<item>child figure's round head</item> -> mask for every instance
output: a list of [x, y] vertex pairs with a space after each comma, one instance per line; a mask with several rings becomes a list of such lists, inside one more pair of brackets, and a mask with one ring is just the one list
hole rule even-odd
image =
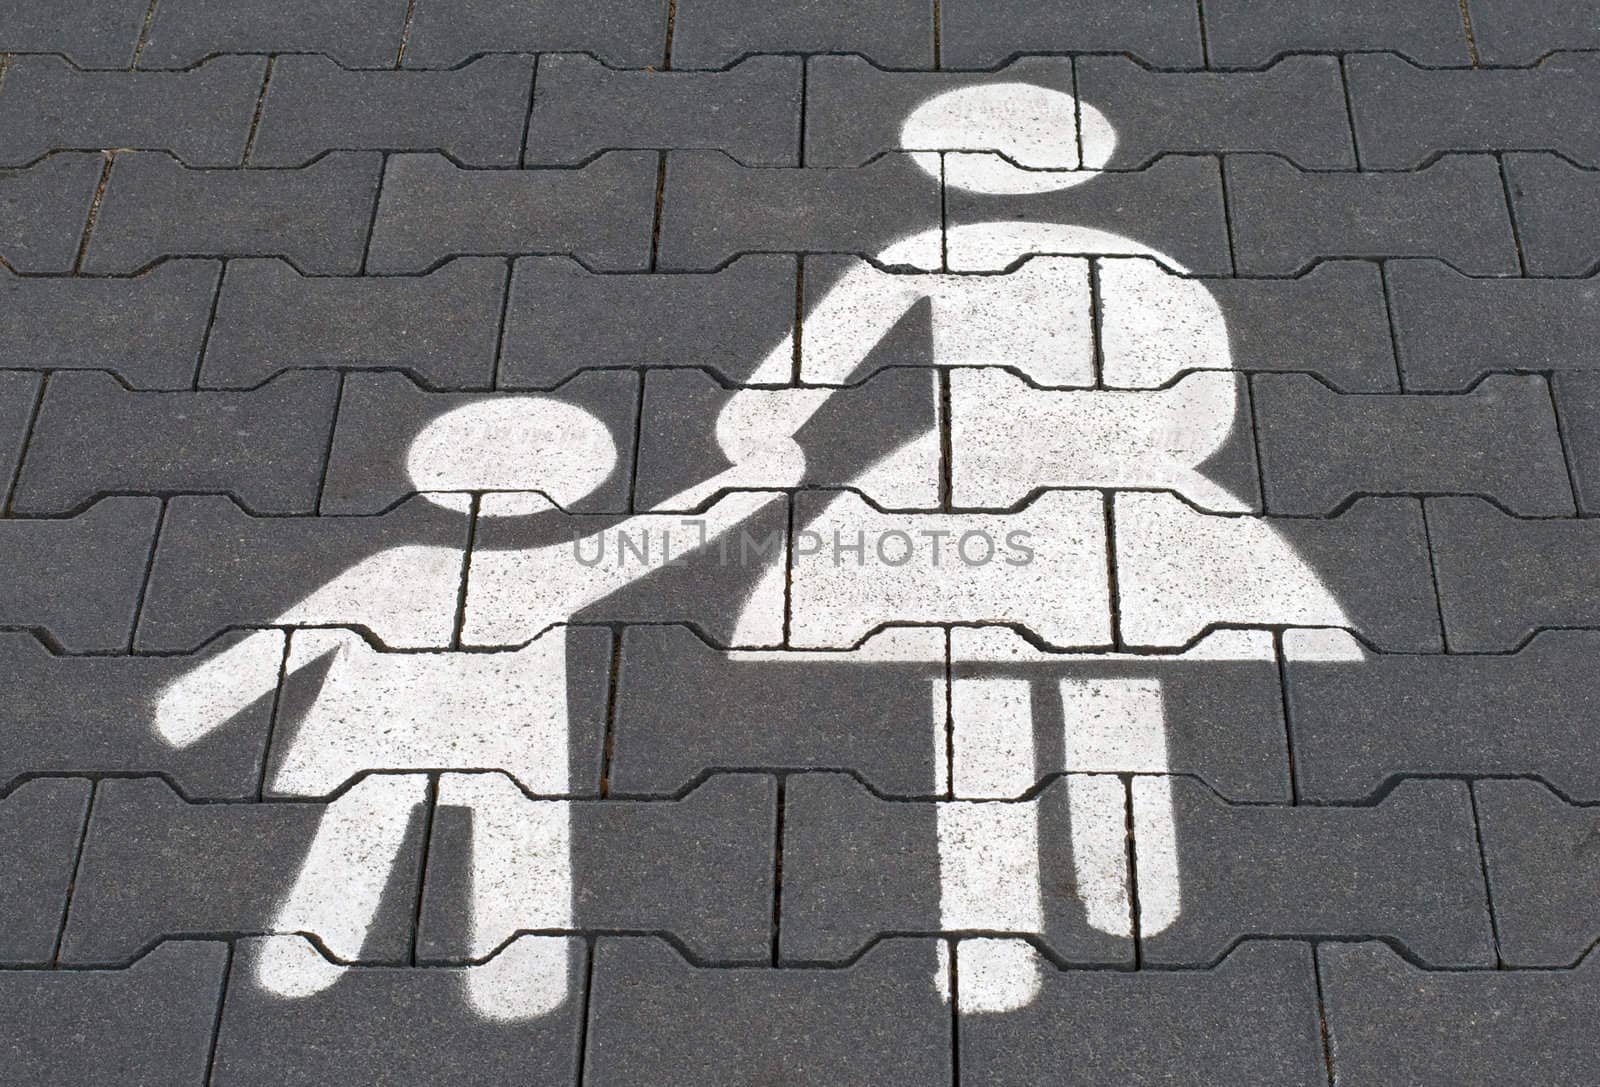
[[546, 396], [514, 396], [471, 402], [433, 419], [417, 434], [406, 455], [407, 474], [420, 492], [537, 491], [565, 509], [595, 491], [616, 469], [619, 455], [606, 423], [581, 407]]

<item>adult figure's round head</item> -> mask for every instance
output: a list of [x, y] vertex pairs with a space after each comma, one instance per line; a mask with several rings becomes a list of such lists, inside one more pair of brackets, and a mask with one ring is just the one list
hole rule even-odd
[[[1087, 182], [1109, 162], [1116, 145], [1115, 131], [1101, 112], [1069, 93], [1029, 83], [1009, 82], [965, 86], [933, 96], [913, 110], [902, 127], [900, 147], [913, 152], [991, 153], [1006, 156], [1027, 172], [1019, 176], [1016, 170], [964, 171], [958, 188], [995, 195], [1061, 189]], [[917, 155], [917, 163], [936, 177], [941, 165], [934, 155]]]

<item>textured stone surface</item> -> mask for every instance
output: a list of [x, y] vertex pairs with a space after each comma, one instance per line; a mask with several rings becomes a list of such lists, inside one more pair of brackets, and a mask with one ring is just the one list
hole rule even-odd
[[987, 94], [999, 97], [1016, 93], [1017, 83], [1071, 96], [1073, 75], [1070, 60], [1060, 57], [1021, 58], [994, 73], [885, 71], [860, 56], [818, 56], [807, 59], [804, 164], [815, 167], [855, 167], [889, 151], [994, 150], [1023, 165], [1041, 168], [1075, 168], [1080, 161], [1074, 133], [1058, 131], [1047, 123], [1054, 118], [1044, 117], [1023, 137], [1009, 142], [996, 125], [991, 125], [966, 147], [949, 142], [955, 133], [935, 128], [923, 134], [908, 130], [907, 119], [932, 99], [951, 94]]
[[[931, 933], [960, 928], [1035, 931], [1046, 948], [1066, 961], [1077, 963], [1131, 963], [1132, 941], [1091, 929], [1078, 896], [1086, 890], [1075, 881], [1067, 782], [1057, 781], [1025, 806], [916, 803], [877, 800], [859, 783], [841, 775], [806, 774], [788, 781], [784, 814], [784, 882], [779, 951], [785, 962], [843, 962], [855, 956], [879, 933]], [[1013, 842], [991, 841], [989, 853], [1005, 857], [974, 875], [971, 895], [997, 903], [989, 923], [967, 924], [952, 918], [941, 889], [941, 862], [950, 833], [943, 808], [964, 807], [980, 826], [982, 814], [1007, 808], [1036, 827], [1038, 854], [1033, 862], [1038, 888], [1010, 868]], [[1038, 930], [1011, 928], [1008, 905], [1031, 894], [1040, 900], [1034, 919]]]
[[[676, 801], [593, 800], [570, 804], [574, 929], [653, 932], [668, 935], [703, 961], [765, 963], [770, 955], [777, 788], [773, 778], [750, 775], [719, 775]], [[419, 920], [418, 955], [428, 961], [458, 961], [473, 955], [474, 935], [465, 923], [471, 887], [474, 811], [446, 804], [436, 813], [429, 849], [428, 873]]]
[[[329, 805], [314, 803], [251, 804], [187, 804], [159, 780], [107, 781], [98, 785], [61, 950], [62, 962], [109, 965], [128, 961], [162, 938], [196, 934], [250, 935], [274, 932], [279, 906], [293, 885], [303, 857]], [[374, 961], [403, 961], [409, 952], [421, 847], [422, 811], [415, 810], [370, 930], [360, 948], [363, 954]]]
[[617, 71], [585, 55], [548, 54], [541, 57], [526, 141], [526, 163], [537, 165], [575, 165], [603, 151], [620, 148], [671, 149], [719, 149], [743, 164], [754, 166], [798, 166], [803, 61], [792, 57], [756, 56], [721, 72]]
[[1593, 1081], [1597, 755], [1600, 259], [1599, 25], [1585, 0], [827, 0], [758, 5], [729, 0], [0, 0], [0, 1079], [33, 1085], [852, 1084], [1578, 1084]]
[[48, 966], [53, 959], [67, 905], [93, 783], [82, 779], [27, 781], [0, 802], [0, 856], [5, 857], [8, 874], [0, 896], [0, 964]]
[[[775, 170], [746, 168], [719, 152], [686, 151], [668, 154], [660, 235], [660, 269], [671, 271], [712, 271], [740, 253], [752, 251], [842, 252], [873, 256], [907, 234], [936, 228], [940, 218], [938, 185], [906, 155], [887, 155], [860, 169]], [[938, 239], [933, 236], [898, 262], [927, 269], [938, 265]]]
[[1579, 508], [1587, 516], [1600, 512], [1600, 374], [1585, 372], [1553, 375], [1552, 386], [1570, 463]]
[[1367, 493], [1468, 493], [1483, 496], [1521, 516], [1572, 516], [1575, 510], [1548, 383], [1538, 376], [1491, 375], [1469, 393], [1452, 396], [1354, 396], [1337, 393], [1309, 377], [1298, 375], [1261, 375], [1252, 382], [1268, 510], [1281, 514], [1325, 515], [1356, 495]]
[[792, 255], [742, 255], [720, 270], [704, 274], [640, 275], [600, 275], [565, 257], [527, 257], [515, 262], [506, 317], [500, 372], [501, 388], [553, 388], [582, 368], [705, 367], [727, 383], [745, 384], [766, 354], [789, 332], [795, 322], [796, 262]]
[[67, 149], [92, 150], [131, 148], [169, 151], [191, 167], [240, 166], [267, 63], [260, 57], [222, 56], [182, 73], [83, 72], [57, 56], [23, 56], [15, 59], [6, 73], [6, 109], [0, 112], [0, 165], [20, 165], [52, 151]]
[[[65, 656], [52, 654], [28, 634], [0, 634], [0, 661], [12, 682], [0, 714], [0, 789], [28, 773], [107, 772], [161, 774], [190, 798], [238, 800], [255, 796], [272, 720], [273, 696], [284, 657], [284, 638], [276, 633], [252, 643], [235, 678], [240, 684], [255, 683], [263, 692], [228, 715], [215, 731], [191, 745], [177, 748], [161, 734], [160, 706], [164, 690], [198, 664], [202, 656]], [[228, 651], [241, 641], [241, 635], [228, 635], [202, 650], [205, 656]]]
[[[264, 990], [254, 978], [266, 953], [266, 940], [239, 940], [211, 1077], [214, 1084], [240, 1087], [258, 1082], [262, 1069], [270, 1067], [275, 1082], [296, 1087], [375, 1086], [391, 1082], [428, 1083], [464, 1076], [478, 1082], [573, 1083], [579, 1063], [587, 950], [580, 941], [564, 941], [563, 998], [542, 1015], [498, 1020], [484, 1016], [469, 1003], [470, 971], [461, 967], [371, 967], [343, 971], [329, 988], [311, 995], [285, 999]], [[512, 982], [534, 975], [530, 967], [512, 964]], [[510, 958], [518, 953], [514, 945], [499, 953]], [[302, 953], [319, 954], [307, 943]]]
[[1518, 272], [1518, 255], [1496, 161], [1488, 156], [1449, 155], [1418, 172], [1362, 175], [1350, 173], [1305, 173], [1277, 157], [1231, 155], [1226, 162], [1233, 241], [1241, 275], [1292, 275], [1327, 257], [1438, 257], [1469, 276], [1510, 275]]
[[1395, 651], [1438, 651], [1442, 645], [1420, 504], [1413, 500], [1366, 498], [1352, 504], [1334, 519], [1250, 518], [1205, 515], [1170, 493], [1121, 493], [1114, 500], [1120, 636], [1131, 646], [1184, 646], [1213, 625], [1254, 625], [1268, 621], [1296, 626], [1346, 626], [1379, 647]]
[[110, 68], [127, 67], [133, 58], [148, 11], [146, 0], [66, 0], [43, 8], [29, 0], [7, 0], [0, 8], [0, 27], [4, 28], [1, 46], [7, 52], [60, 52], [85, 68]]
[[1600, 262], [1600, 236], [1593, 225], [1600, 207], [1600, 170], [1586, 170], [1551, 154], [1509, 154], [1504, 157], [1506, 182], [1527, 274], [1539, 276], [1578, 276], [1593, 273]]
[[347, 71], [326, 56], [285, 56], [276, 58], [251, 147], [250, 165], [269, 167], [298, 167], [329, 150], [441, 151], [467, 166], [503, 167], [517, 165], [533, 74], [533, 58], [524, 56], [485, 56], [455, 71], [418, 73]]
[[9, 1073], [22, 1082], [52, 1087], [121, 1080], [159, 1087], [176, 1087], [203, 1081], [227, 967], [228, 947], [220, 942], [177, 942], [156, 948], [123, 970], [93, 972], [37, 970], [0, 972], [0, 1018]]
[[1230, 367], [1246, 371], [1302, 371], [1346, 392], [1395, 392], [1398, 382], [1380, 269], [1373, 263], [1357, 261], [1325, 261], [1297, 279], [1207, 278], [1196, 284], [1214, 299], [1224, 318], [1227, 353], [1217, 351], [1189, 303], [1194, 285], [1177, 283], [1177, 276], [1150, 258], [1110, 258], [1097, 261], [1103, 381], [1112, 386], [1133, 385], [1130, 375], [1139, 375], [1138, 387], [1165, 382], [1187, 371]]
[[[192, 650], [229, 626], [265, 626], [280, 620], [365, 627], [392, 647], [423, 648], [448, 646], [459, 595], [468, 525], [465, 504], [443, 505], [416, 497], [376, 517], [316, 518], [253, 517], [226, 497], [179, 497], [170, 501], [146, 592], [136, 646], [143, 651]], [[337, 589], [317, 593], [337, 578]]]
[[[701, 1085], [711, 1077], [731, 1083], [756, 1083], [776, 1072], [808, 1082], [868, 1083], [887, 1069], [916, 1082], [947, 1082], [951, 1074], [950, 1016], [936, 987], [938, 966], [934, 941], [892, 940], [881, 944], [844, 969], [774, 970], [759, 969], [711, 970], [691, 965], [663, 941], [648, 939], [602, 937], [597, 943], [591, 994], [586, 1083], [616, 1087], [646, 1079], [664, 1085]], [[662, 1016], [663, 1004], [675, 1006], [678, 1014]]]
[[[1310, 949], [1303, 944], [1250, 942], [1209, 971], [1137, 971], [1061, 970], [1041, 960], [1035, 964], [1041, 979], [1037, 996], [1026, 1007], [1004, 1012], [966, 1012], [960, 1019], [961, 1059], [964, 1080], [994, 1085], [1040, 1085], [1070, 1081], [1087, 1073], [1129, 1084], [1201, 1080], [1239, 1084], [1317, 1084], [1325, 1077]], [[968, 961], [978, 940], [957, 944], [958, 980], [968, 977]]]
[[1350, 100], [1363, 166], [1370, 169], [1412, 169], [1443, 151], [1556, 151], [1590, 168], [1600, 166], [1600, 125], [1590, 107], [1600, 89], [1600, 57], [1584, 54], [1554, 56], [1532, 69], [1489, 71], [1424, 70], [1390, 54], [1369, 54], [1349, 57]]
[[304, 275], [283, 260], [234, 260], [229, 263], [200, 374], [202, 386], [232, 388], [254, 386], [289, 368], [398, 369], [433, 388], [488, 388], [493, 380], [499, 319], [508, 271], [504, 261], [491, 258], [463, 258], [448, 261], [427, 275], [412, 277], [329, 277]]
[[777, 770], [827, 767], [857, 773], [877, 789], [890, 794], [929, 796], [945, 774], [937, 739], [944, 727], [943, 634], [937, 631], [915, 633], [917, 643], [933, 642], [927, 660], [910, 653], [874, 653], [870, 647], [853, 654], [758, 654], [718, 651], [682, 627], [632, 627], [624, 632], [615, 713], [615, 741], [610, 781], [613, 793], [673, 794], [714, 768]]
[[748, 6], [733, 0], [677, 0], [671, 62], [683, 68], [721, 68], [749, 53], [859, 52], [885, 67], [926, 67], [933, 61], [934, 7], [926, 0], [813, 0], [804, 4]]
[[[421, 489], [448, 490], [451, 484], [473, 490], [534, 490], [551, 485], [538, 474], [539, 433], [530, 425], [510, 434], [522, 439], [523, 458], [505, 450], [501, 464], [479, 464], [476, 480], [430, 477], [419, 482], [408, 473], [408, 456], [414, 442], [430, 425], [453, 413], [490, 408], [499, 415], [530, 419], [551, 401], [585, 410], [601, 421], [617, 454], [614, 467], [596, 489], [573, 500], [559, 493], [551, 496], [580, 512], [627, 512], [630, 480], [634, 475], [632, 446], [639, 393], [637, 377], [631, 373], [586, 373], [570, 380], [552, 395], [520, 397], [509, 394], [457, 394], [425, 392], [404, 375], [391, 373], [357, 374], [346, 378], [320, 505], [323, 514], [377, 514]], [[526, 460], [526, 473], [519, 473], [518, 465]]]
[[[949, 267], [959, 271], [999, 271], [1032, 252], [1142, 252], [1147, 245], [1165, 254], [1167, 261], [1195, 274], [1229, 275], [1233, 272], [1219, 171], [1214, 159], [1182, 156], [1164, 158], [1143, 171], [1101, 173], [1082, 183], [1058, 191], [1032, 190], [1029, 179], [993, 156], [983, 155], [946, 155], [946, 178], [956, 188], [947, 192], [945, 221], [948, 229]], [[1001, 196], [961, 188], [966, 171], [976, 175], [973, 182], [992, 181], [991, 173], [1009, 174], [1016, 188], [1000, 188]], [[1000, 230], [991, 236], [984, 227], [1013, 220], [1032, 225], [1037, 235]], [[1104, 242], [1082, 236], [1084, 227], [1124, 238], [1113, 248], [1099, 248]], [[1058, 241], [1051, 228], [1061, 228], [1065, 236]]]
[[[1361, 650], [1348, 635], [1290, 631], [1285, 637], [1287, 694], [1301, 797], [1311, 802], [1357, 802], [1398, 777], [1433, 772], [1477, 776], [1538, 776], [1584, 802], [1600, 801], [1600, 766], [1589, 749], [1590, 696], [1584, 679], [1600, 651], [1600, 633], [1564, 630], [1543, 632], [1514, 654], [1378, 655]], [[1340, 653], [1329, 654], [1329, 637], [1336, 638]]]
[[1338, 63], [1333, 57], [1288, 56], [1262, 72], [1156, 72], [1125, 56], [1085, 56], [1077, 60], [1078, 92], [1084, 104], [1104, 115], [1116, 132], [1116, 146], [1108, 164], [1113, 168], [1138, 168], [1165, 153], [1263, 152], [1279, 154], [1305, 169], [1351, 169], [1355, 164]]
[[226, 493], [257, 514], [313, 513], [322, 479], [338, 394], [338, 378], [326, 373], [289, 374], [249, 392], [129, 392], [108, 374], [78, 373], [58, 375], [50, 384], [34, 424], [29, 462], [21, 473], [12, 502], [15, 512], [36, 515], [70, 513], [102, 494], [140, 490]]
[[417, 0], [403, 61], [407, 67], [450, 68], [481, 52], [507, 50], [531, 53], [565, 51], [592, 52], [608, 65], [631, 68], [659, 65], [664, 57], [669, 7], [668, 0], [600, 0], [580, 8], [559, 0], [540, 0], [508, 5], [479, 0]]
[[1596, 809], [1572, 806], [1535, 781], [1482, 781], [1474, 784], [1501, 959], [1507, 965], [1564, 967], [1576, 964], [1593, 946], [1600, 933], [1590, 907], [1595, 889], [1600, 886], [1600, 856], [1594, 847], [1600, 828]]
[[1485, 63], [1516, 65], [1528, 64], [1555, 50], [1600, 48], [1600, 29], [1591, 18], [1592, 12], [1582, 0], [1537, 0], [1528, 4], [1512, 0], [1474, 0], [1471, 8], [1474, 32], [1480, 56]]
[[55, 370], [104, 369], [112, 372], [134, 389], [174, 389], [188, 387], [194, 379], [222, 269], [220, 261], [174, 259], [132, 278], [81, 278], [16, 276], [0, 268], [0, 365], [37, 367]]
[[572, 255], [600, 271], [644, 271], [651, 251], [650, 215], [657, 173], [657, 156], [634, 152], [614, 152], [597, 158], [583, 168], [518, 171], [463, 170], [439, 154], [400, 154], [388, 158], [369, 251], [368, 270], [377, 273], [414, 274], [426, 271], [447, 257], [466, 255], [546, 253]]
[[406, 0], [351, 0], [333, 6], [317, 0], [168, 0], [157, 9], [148, 29], [139, 64], [148, 68], [185, 68], [214, 53], [323, 52], [348, 67], [383, 68], [395, 62], [406, 18]]
[[74, 269], [91, 206], [105, 166], [103, 155], [70, 152], [55, 154], [26, 168], [0, 169], [0, 256], [14, 271], [26, 274], [65, 274]]
[[169, 154], [131, 151], [116, 157], [84, 262], [86, 271], [107, 274], [136, 272], [160, 258], [198, 254], [222, 256], [284, 256], [305, 274], [354, 274], [359, 270], [378, 186], [381, 157], [370, 153], [334, 153], [305, 169], [279, 172], [187, 169]]
[[1600, 1058], [1600, 1047], [1591, 1034], [1569, 1031], [1565, 1026], [1592, 1003], [1597, 982], [1593, 961], [1575, 971], [1510, 971], [1428, 972], [1404, 961], [1394, 951], [1375, 943], [1322, 945], [1318, 950], [1330, 1045], [1336, 1053], [1340, 1079], [1354, 1087], [1402, 1082], [1436, 1085], [1530, 1077], [1549, 1083], [1581, 1083]]
[[1194, 67], [1202, 63], [1201, 36], [1198, 17], [1183, 0], [1143, 0], [1135, 5], [1104, 0], [1086, 0], [1068, 5], [1041, 6], [1022, 0], [949, 0], [941, 6], [940, 35], [943, 63], [954, 68], [991, 67], [1017, 53], [1127, 51], [1153, 67]]
[[[1495, 963], [1489, 918], [1467, 787], [1459, 782], [1405, 782], [1373, 808], [1229, 807], [1198, 783], [1180, 777], [1169, 782], [1176, 808], [1177, 854], [1183, 881], [1183, 911], [1169, 929], [1144, 937], [1140, 945], [1146, 963], [1202, 965], [1217, 960], [1240, 938], [1263, 932], [1335, 937], [1378, 936], [1392, 939], [1431, 966], [1489, 966]], [[1134, 783], [1133, 832], [1137, 839], [1164, 784], [1161, 779], [1137, 778]]]
[[1450, 649], [1457, 652], [1493, 652], [1514, 649], [1536, 631], [1545, 628], [1594, 626], [1600, 619], [1600, 583], [1593, 557], [1600, 546], [1600, 524], [1586, 520], [1525, 520], [1512, 517], [1475, 498], [1427, 499], [1427, 514], [1446, 638]]
[[1600, 279], [1474, 279], [1431, 260], [1389, 262], [1387, 274], [1398, 349], [1407, 389], [1422, 391], [1459, 391], [1475, 383], [1483, 375], [1497, 371], [1587, 371], [1600, 368], [1600, 360], [1590, 348], [1600, 331]]
[[43, 384], [42, 376], [20, 372], [0, 372], [0, 482], [0, 508], [4, 508], [15, 480], [17, 470], [29, 436], [31, 423], [37, 407]]
[[0, 548], [11, 558], [0, 571], [0, 625], [40, 632], [69, 652], [116, 651], [128, 648], [162, 503], [155, 497], [107, 497], [69, 519], [0, 520]]
[[1354, 0], [1335, 6], [1304, 0], [1266, 9], [1258, 0], [1211, 0], [1203, 7], [1208, 53], [1213, 64], [1222, 67], [1256, 67], [1285, 53], [1307, 51], [1332, 52], [1391, 50], [1430, 66], [1464, 66], [1471, 60], [1461, 10], [1446, 0]]
[[[929, 372], [899, 369], [878, 373], [861, 385], [831, 394], [808, 390], [735, 391], [724, 389], [704, 372], [683, 371], [649, 375], [645, 384], [633, 499], [639, 509], [690, 509], [701, 504], [712, 489], [785, 485], [857, 489], [880, 506], [896, 509], [929, 509], [939, 506], [939, 455], [937, 441], [940, 390]], [[805, 463], [796, 479], [783, 456], [749, 455], [735, 463], [731, 458], [763, 437], [773, 420], [794, 416], [803, 420], [793, 436]], [[744, 431], [718, 448], [717, 439], [742, 426]], [[715, 472], [714, 478], [696, 487], [698, 480]]]

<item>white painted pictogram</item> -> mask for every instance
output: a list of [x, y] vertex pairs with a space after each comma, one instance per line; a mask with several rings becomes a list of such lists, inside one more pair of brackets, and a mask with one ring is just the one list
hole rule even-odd
[[[931, 740], [950, 769], [938, 810], [941, 931], [985, 933], [960, 945], [962, 1011], [1005, 1012], [1032, 1000], [1041, 962], [1025, 939], [1045, 931], [1038, 801], [1024, 798], [1046, 775], [1066, 772], [1076, 890], [1089, 926], [1117, 937], [1160, 932], [1178, 917], [1182, 904], [1161, 671], [1177, 662], [1273, 660], [1271, 625], [1338, 629], [1349, 621], [1316, 574], [1241, 495], [1206, 474], [1205, 464], [1234, 434], [1244, 379], [1232, 369], [1225, 318], [1204, 285], [1153, 246], [1087, 225], [1000, 220], [920, 232], [889, 245], [873, 262], [857, 261], [805, 317], [794, 388], [795, 341], [778, 343], [728, 402], [714, 434], [729, 467], [606, 532], [671, 533], [693, 508], [709, 543], [729, 537], [803, 481], [808, 457], [796, 436], [914, 304], [929, 304], [936, 367], [949, 370], [950, 509], [940, 509], [940, 432], [920, 433], [859, 475], [803, 527], [819, 536], [900, 533], [909, 539], [1027, 539], [1029, 562], [837, 562], [822, 548], [769, 562], [744, 599], [732, 643], [741, 662], [812, 659], [856, 667], [896, 659], [945, 665], [944, 633], [893, 624], [948, 624], [952, 662], [1003, 666], [1008, 676], [958, 679], [947, 693], [954, 723], [948, 752], [941, 708]], [[636, 564], [581, 564], [567, 539], [527, 549], [475, 550], [402, 546], [366, 559], [283, 613], [289, 670], [330, 661], [320, 695], [266, 783], [273, 795], [335, 798], [274, 925], [257, 981], [285, 997], [318, 991], [342, 972], [303, 939], [314, 935], [336, 959], [357, 962], [408, 823], [427, 796], [425, 770], [442, 773], [438, 802], [473, 812], [471, 926], [474, 966], [465, 972], [468, 1001], [487, 1018], [540, 1015], [567, 997], [568, 937], [574, 926], [565, 623], [665, 564], [659, 550]], [[607, 429], [585, 411], [551, 397], [503, 396], [449, 412], [415, 438], [407, 462], [414, 484], [435, 501], [466, 513], [469, 491], [483, 492], [478, 517], [527, 516], [568, 506], [601, 485], [620, 458]], [[1005, 84], [953, 91], [922, 104], [907, 121], [902, 141], [934, 181], [976, 193], [1008, 194], [1057, 191], [1092, 180], [1110, 159], [1116, 136], [1098, 111], [1054, 90]], [[156, 726], [171, 744], [191, 744], [258, 696], [283, 634], [265, 630], [210, 660], [163, 694]], [[1014, 676], [1064, 658], [1139, 666], [1138, 678], [1057, 681], [1063, 765], [1037, 765], [1037, 686]], [[1130, 777], [1139, 916], [1129, 878], [1125, 777]], [[1023, 627], [1061, 652], [1041, 652], [1007, 626]], [[1092, 318], [1091, 261], [1098, 279], [1099, 352]], [[1112, 553], [1122, 653], [1112, 628]], [[395, 653], [377, 650], [350, 628], [364, 628]], [[1308, 640], [1342, 659], [1344, 642]]]

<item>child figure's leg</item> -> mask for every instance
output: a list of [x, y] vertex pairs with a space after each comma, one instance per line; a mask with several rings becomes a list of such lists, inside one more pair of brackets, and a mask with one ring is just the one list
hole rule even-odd
[[557, 935], [516, 937], [520, 932], [565, 932], [574, 928], [570, 800], [530, 800], [507, 775], [495, 773], [444, 775], [440, 781], [439, 804], [470, 809], [472, 816], [470, 955], [475, 959], [493, 956], [467, 970], [466, 991], [469, 1004], [484, 1017], [497, 1020], [528, 1018], [550, 1012], [567, 998], [570, 938]]
[[334, 958], [350, 961], [358, 959], [376, 915], [414, 812], [427, 798], [427, 776], [422, 774], [368, 776], [328, 806], [295, 882], [271, 927], [282, 938], [268, 939], [258, 964], [257, 979], [265, 989], [285, 997], [307, 996], [334, 984], [342, 970], [326, 961], [306, 955], [304, 942], [286, 935], [298, 933], [316, 937]]

